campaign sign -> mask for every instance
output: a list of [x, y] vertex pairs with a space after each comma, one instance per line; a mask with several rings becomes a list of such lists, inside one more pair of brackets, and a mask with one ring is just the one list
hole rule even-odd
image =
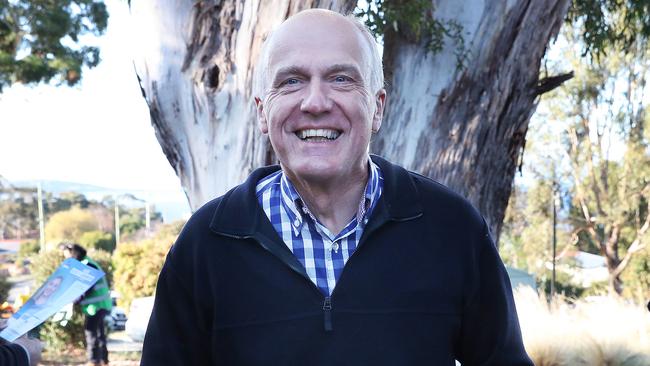
[[12, 341], [36, 327], [65, 306], [75, 301], [96, 283], [105, 273], [86, 265], [73, 258], [69, 258], [62, 262], [57, 269], [19, 310], [8, 319], [6, 328], [0, 332], [0, 336], [8, 341]]

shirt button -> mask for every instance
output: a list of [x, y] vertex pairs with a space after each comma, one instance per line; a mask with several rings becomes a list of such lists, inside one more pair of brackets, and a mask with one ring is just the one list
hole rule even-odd
[[293, 224], [296, 228], [300, 225], [300, 221], [297, 219], [295, 219], [293, 223]]
[[338, 253], [339, 246], [338, 242], [334, 242], [332, 246], [332, 250], [333, 249], [335, 253]]

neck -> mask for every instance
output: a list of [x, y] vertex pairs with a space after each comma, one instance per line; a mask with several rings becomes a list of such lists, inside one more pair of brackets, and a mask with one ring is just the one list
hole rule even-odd
[[288, 177], [313, 215], [332, 233], [336, 235], [349, 223], [350, 219], [356, 215], [360, 201], [369, 177], [367, 162], [365, 166], [357, 172], [338, 180], [330, 180], [326, 181], [320, 180], [312, 181], [291, 176]]

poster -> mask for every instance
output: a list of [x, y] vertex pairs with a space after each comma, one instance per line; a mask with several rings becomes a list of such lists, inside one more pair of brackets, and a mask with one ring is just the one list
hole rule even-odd
[[65, 306], [75, 301], [97, 282], [105, 274], [101, 271], [85, 265], [73, 258], [65, 260], [34, 294], [12, 317], [8, 319], [6, 328], [0, 332], [0, 336], [8, 341], [13, 341], [46, 320]]

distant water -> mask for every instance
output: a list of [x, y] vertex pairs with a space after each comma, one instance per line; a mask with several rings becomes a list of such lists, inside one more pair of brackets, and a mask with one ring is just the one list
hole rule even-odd
[[[58, 195], [64, 192], [76, 192], [84, 195], [87, 199], [92, 200], [100, 201], [107, 196], [121, 196], [120, 203], [127, 206], [132, 207], [144, 206], [144, 202], [148, 201], [154, 207], [156, 211], [161, 212], [164, 222], [172, 222], [181, 219], [187, 219], [191, 213], [191, 211], [185, 195], [182, 189], [174, 190], [149, 190], [122, 188], [116, 189], [81, 183], [60, 181], [45, 180], [41, 182], [43, 191]], [[11, 181], [10, 184], [16, 187], [32, 187], [36, 190], [37, 181]], [[135, 199], [124, 196], [125, 195], [132, 195]]]

